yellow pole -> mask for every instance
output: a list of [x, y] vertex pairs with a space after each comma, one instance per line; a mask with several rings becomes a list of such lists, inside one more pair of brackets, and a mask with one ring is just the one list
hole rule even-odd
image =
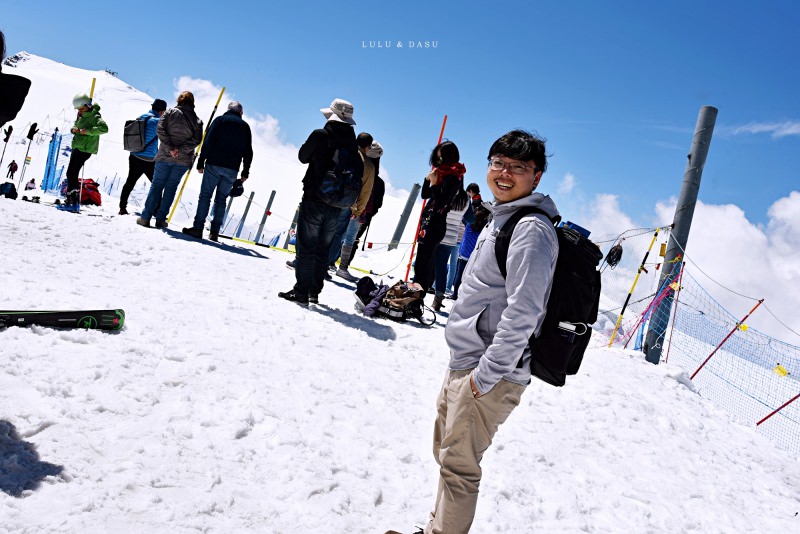
[[90, 103], [93, 99], [93, 96], [95, 88], [96, 80], [96, 78], [93, 78], [92, 81], [89, 98], [90, 96]]
[[608, 345], [609, 349], [612, 345], [622, 320], [623, 319], [623, 315], [638, 281], [642, 271], [645, 270], [644, 266], [647, 258], [657, 238], [659, 232], [659, 228], [657, 228], [640, 265], [631, 288], [628, 294], [613, 331]]
[[185, 176], [178, 194], [175, 199], [168, 217], [167, 222], [170, 222], [178, 205], [186, 184], [191, 173], [192, 169], [201, 149], [204, 140], [222, 97], [225, 91], [225, 87], [223, 87], [216, 102], [201, 139], [201, 143], [197, 147], [193, 157], [192, 162]]

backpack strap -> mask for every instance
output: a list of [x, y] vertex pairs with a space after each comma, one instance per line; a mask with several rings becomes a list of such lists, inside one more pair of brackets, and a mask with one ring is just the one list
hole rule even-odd
[[544, 211], [536, 207], [530, 206], [525, 206], [515, 211], [504, 224], [496, 236], [495, 247], [495, 254], [499, 269], [504, 279], [507, 277], [507, 260], [510, 243], [515, 227], [522, 218], [528, 215], [538, 213], [546, 216], [554, 226], [558, 225], [562, 218], [558, 215], [552, 218]]
[[[143, 148], [140, 152], [142, 152], [147, 149], [150, 144], [158, 138], [157, 133], [152, 139], [145, 144]], [[148, 124], [150, 119], [155, 118], [150, 116], [145, 119], [146, 126]]]

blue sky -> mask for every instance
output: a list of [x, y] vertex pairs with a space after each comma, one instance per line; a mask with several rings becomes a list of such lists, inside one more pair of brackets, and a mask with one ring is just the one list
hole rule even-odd
[[[445, 136], [459, 144], [469, 180], [485, 185], [485, 160], [491, 141], [514, 127], [535, 131], [547, 138], [551, 159], [539, 190], [552, 194], [565, 217], [577, 222], [599, 193], [617, 195], [619, 208], [639, 224], [670, 223], [653, 219], [655, 204], [678, 194], [699, 109], [706, 104], [720, 109], [699, 196], [707, 204], [738, 204], [752, 222], [765, 224], [769, 205], [800, 187], [800, 75], [796, 66], [800, 4], [790, 1], [740, 2], [680, 1], [674, 2], [594, 1], [477, 3], [455, 2], [191, 2], [179, 7], [161, 2], [113, 3], [87, 0], [81, 3], [37, 2], [30, 5], [3, 3], [0, 27], [7, 35], [9, 53], [23, 50], [80, 68], [117, 70], [121, 79], [154, 96], [171, 99], [174, 79], [186, 75], [225, 86], [242, 101], [248, 113], [271, 115], [279, 121], [284, 141], [298, 145], [324, 121], [318, 110], [337, 96], [354, 102], [357, 131], [370, 131], [386, 150], [382, 163], [396, 187], [408, 188], [426, 174], [428, 155], [437, 138], [444, 114], [449, 115]], [[430, 48], [410, 47], [409, 42], [431, 42]]]

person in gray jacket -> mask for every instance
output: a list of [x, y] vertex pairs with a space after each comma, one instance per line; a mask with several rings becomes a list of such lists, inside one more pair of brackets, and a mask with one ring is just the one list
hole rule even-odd
[[525, 131], [514, 130], [501, 137], [490, 147], [487, 183], [496, 200], [489, 208], [494, 218], [483, 230], [464, 271], [458, 299], [453, 306], [444, 333], [450, 352], [449, 366], [437, 402], [437, 417], [434, 428], [434, 456], [441, 469], [435, 506], [424, 533], [467, 534], [474, 518], [481, 478], [480, 462], [496, 431], [519, 403], [523, 392], [530, 381], [530, 336], [541, 329], [551, 288], [558, 252], [558, 241], [553, 225], [544, 215], [534, 214], [524, 217], [513, 231], [507, 259], [507, 279], [501, 274], [494, 251], [496, 235], [511, 215], [522, 206], [536, 206], [552, 217], [559, 213], [549, 196], [534, 192], [547, 166], [544, 140]]
[[178, 186], [183, 176], [190, 167], [194, 158], [194, 149], [202, 142], [203, 122], [197, 116], [194, 109], [194, 96], [190, 91], [184, 91], [178, 97], [176, 107], [168, 109], [158, 122], [157, 131], [159, 147], [155, 157], [155, 167], [152, 183], [140, 217], [136, 221], [140, 226], [150, 227], [150, 219], [155, 215], [157, 228], [167, 228], [166, 220]]

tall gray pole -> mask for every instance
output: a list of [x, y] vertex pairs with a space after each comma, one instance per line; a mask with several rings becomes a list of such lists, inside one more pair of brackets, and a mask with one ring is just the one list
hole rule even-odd
[[[296, 228], [297, 223], [299, 216], [300, 203], [295, 212], [290, 228], [287, 232], [285, 240], [283, 246], [284, 249], [288, 249], [292, 231]], [[295, 249], [296, 250], [297, 246]]]
[[397, 248], [415, 203], [422, 185], [415, 183], [412, 188], [412, 190], [408, 197], [407, 202], [390, 243], [387, 250], [393, 250]]
[[[700, 109], [684, 176], [674, 216], [672, 229], [662, 269], [659, 287], [662, 287], [667, 276], [675, 276], [678, 272], [667, 267], [673, 265], [676, 257], [683, 254], [686, 249], [702, 176], [718, 112], [717, 108], [705, 106]], [[646, 339], [643, 348], [647, 361], [656, 364], [660, 362], [664, 336], [669, 320], [672, 298], [664, 298], [651, 315]]]
[[264, 226], [268, 216], [271, 214], [270, 209], [274, 199], [276, 192], [273, 190], [271, 193], [268, 203], [266, 207], [255, 238], [254, 242], [258, 243], [262, 234]]
[[250, 207], [253, 201], [254, 196], [254, 192], [251, 191], [247, 204], [237, 229], [236, 228], [236, 233], [235, 237], [239, 238], [243, 229], [244, 224], [249, 212]]

